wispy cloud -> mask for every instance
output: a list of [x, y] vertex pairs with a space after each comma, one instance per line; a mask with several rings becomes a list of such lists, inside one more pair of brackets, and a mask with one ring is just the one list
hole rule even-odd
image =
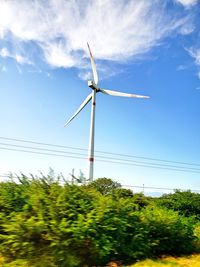
[[195, 63], [196, 64], [198, 68], [198, 72], [197, 75], [200, 80], [200, 48], [196, 48], [192, 47], [193, 48], [187, 49], [187, 50], [191, 57], [192, 55], [193, 59], [194, 57]]
[[187, 69], [189, 67], [186, 65], [180, 65], [177, 67], [177, 71], [182, 71]]
[[17, 53], [12, 53], [5, 47], [1, 49], [0, 50], [0, 56], [4, 58], [8, 58], [7, 57], [15, 59], [18, 62], [16, 63], [23, 64], [32, 64], [32, 62], [25, 57]]
[[197, 4], [198, 0], [176, 0], [176, 2], [177, 2], [183, 5], [183, 6], [189, 8], [187, 7], [191, 7]]
[[195, 48], [197, 49], [193, 48], [189, 48], [191, 49], [188, 49], [189, 54], [195, 59], [196, 64], [200, 66], [200, 48]]
[[182, 35], [186, 35], [190, 34], [195, 31], [195, 27], [194, 23], [191, 22], [193, 21], [188, 21], [188, 23], [186, 23], [180, 28], [180, 32]]
[[[189, 26], [189, 18], [171, 11], [167, 13], [166, 6], [166, 2], [159, 0], [152, 1], [140, 0], [125, 1], [123, 0], [74, 0], [64, 1], [66, 0], [32, 1], [23, 0], [3, 1], [0, 2], [0, 38], [14, 44], [16, 41], [17, 45], [13, 45], [16, 53], [11, 53], [5, 50], [1, 51], [1, 56], [14, 58], [17, 62], [25, 64], [31, 62], [27, 59], [30, 52], [31, 43], [35, 45], [40, 49], [44, 62], [53, 67], [77, 67], [83, 70], [87, 68], [87, 59], [88, 55], [86, 42], [89, 41], [96, 59], [103, 60], [110, 60], [114, 62], [125, 62], [141, 55], [149, 51], [154, 47], [160, 44], [163, 38], [175, 31], [183, 34], [187, 34], [193, 31], [192, 25]], [[194, 0], [179, 0], [183, 5], [191, 4], [195, 2]], [[23, 52], [23, 56], [18, 52], [19, 47]], [[26, 48], [29, 43], [29, 49]]]

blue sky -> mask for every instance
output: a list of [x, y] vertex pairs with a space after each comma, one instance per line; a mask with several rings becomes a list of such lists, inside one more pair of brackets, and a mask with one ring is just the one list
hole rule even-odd
[[[111, 0], [97, 1], [67, 1], [63, 0], [29, 1], [0, 1], [0, 118], [1, 124], [0, 137], [28, 140], [87, 149], [88, 145], [90, 120], [90, 105], [88, 105], [68, 127], [64, 128], [64, 124], [90, 92], [86, 80], [92, 77], [86, 42], [89, 42], [95, 59], [100, 79], [99, 87], [127, 92], [148, 95], [152, 98], [145, 100], [114, 97], [101, 94], [97, 95], [95, 150], [151, 158], [194, 164], [200, 164], [200, 126], [199, 122], [200, 112], [200, 35], [199, 16], [200, 4], [198, 0], [134, 1]], [[152, 168], [130, 165], [108, 163], [95, 161], [95, 177], [110, 177], [124, 184], [177, 188], [200, 189], [199, 173]], [[38, 173], [38, 169], [46, 173], [49, 167], [66, 175], [75, 167], [77, 173], [80, 168], [87, 174], [87, 160], [26, 153], [0, 149], [0, 175], [10, 172]], [[31, 146], [31, 144], [8, 140], [0, 139], [0, 148], [15, 148], [11, 145]], [[179, 167], [200, 168], [200, 166], [178, 164]], [[170, 163], [151, 161], [157, 164], [178, 165], [175, 163]], [[125, 158], [134, 161], [148, 161], [136, 158]], [[68, 152], [87, 153], [86, 151], [68, 150]], [[115, 157], [104, 153], [104, 156]]]

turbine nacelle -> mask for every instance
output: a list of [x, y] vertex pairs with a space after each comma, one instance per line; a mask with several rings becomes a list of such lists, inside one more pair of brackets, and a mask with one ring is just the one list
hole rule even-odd
[[98, 90], [99, 88], [97, 86], [92, 80], [88, 80], [88, 86], [93, 90], [99, 91]]

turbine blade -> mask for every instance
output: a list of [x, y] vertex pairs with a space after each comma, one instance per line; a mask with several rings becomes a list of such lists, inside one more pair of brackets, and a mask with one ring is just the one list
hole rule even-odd
[[126, 93], [117, 91], [104, 89], [99, 89], [99, 91], [105, 94], [111, 95], [114, 96], [128, 97], [131, 98], [143, 98], [147, 99], [151, 97], [147, 96], [141, 95]]
[[93, 56], [91, 52], [91, 50], [89, 44], [87, 43], [88, 48], [89, 52], [90, 58], [92, 69], [94, 81], [97, 86], [98, 83], [98, 76], [97, 72], [96, 67]]
[[77, 116], [80, 112], [88, 103], [91, 99], [92, 98], [92, 94], [93, 93], [89, 94], [83, 102], [78, 109], [74, 114], [67, 122], [64, 126], [65, 127]]

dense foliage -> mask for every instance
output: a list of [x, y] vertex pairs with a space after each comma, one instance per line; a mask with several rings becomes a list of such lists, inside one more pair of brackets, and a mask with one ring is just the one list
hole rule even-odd
[[198, 193], [193, 193], [190, 191], [186, 191], [182, 192], [178, 190], [174, 192], [176, 193], [171, 194], [167, 194], [160, 197], [158, 201], [160, 204], [160, 205], [179, 212], [180, 214], [185, 216], [188, 217], [193, 216], [200, 220], [200, 194]]
[[[148, 198], [141, 194], [133, 194], [131, 190], [123, 189], [120, 184], [105, 178], [99, 179], [88, 185], [71, 185], [51, 175], [31, 178], [22, 175], [16, 182], [12, 179], [0, 183], [0, 253], [6, 258], [8, 266], [26, 266], [24, 262], [28, 262], [28, 266], [57, 266], [62, 267], [105, 266], [109, 261], [133, 262], [139, 259], [164, 255], [178, 255], [191, 253], [197, 248], [200, 228], [198, 223], [199, 213], [198, 207], [192, 209], [192, 213], [188, 213], [185, 203], [193, 196], [196, 200], [197, 196], [190, 192], [177, 192], [159, 199]], [[180, 196], [180, 204], [174, 201]], [[195, 214], [195, 218], [190, 216]]]

